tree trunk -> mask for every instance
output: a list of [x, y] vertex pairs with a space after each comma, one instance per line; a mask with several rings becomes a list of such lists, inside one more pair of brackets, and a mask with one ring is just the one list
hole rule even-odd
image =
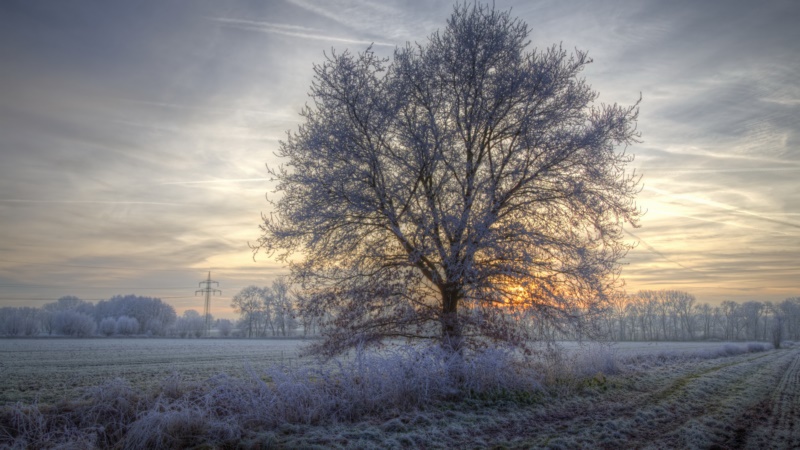
[[442, 295], [442, 314], [441, 318], [442, 328], [442, 340], [441, 344], [443, 348], [454, 353], [461, 353], [463, 349], [462, 334], [461, 325], [458, 316], [458, 307], [459, 303], [463, 297], [463, 293], [458, 285], [451, 284], [446, 284], [440, 287]]

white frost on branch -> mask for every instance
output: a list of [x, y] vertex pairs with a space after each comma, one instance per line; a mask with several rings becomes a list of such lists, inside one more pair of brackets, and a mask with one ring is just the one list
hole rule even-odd
[[[310, 94], [312, 103], [301, 112], [306, 121], [281, 144], [279, 154], [287, 163], [272, 172], [282, 196], [262, 225], [263, 234], [255, 247], [290, 264], [295, 279], [308, 289], [299, 307], [304, 314], [325, 317], [323, 351], [335, 353], [352, 346], [398, 337], [435, 339], [455, 350], [493, 340], [523, 345], [542, 321], [555, 327], [584, 326], [583, 318], [598, 312], [618, 285], [620, 260], [631, 246], [623, 240], [622, 225], [637, 226], [640, 213], [634, 202], [639, 178], [625, 169], [632, 159], [623, 149], [636, 142], [638, 106], [595, 105], [598, 94], [578, 75], [590, 59], [580, 50], [571, 55], [558, 46], [528, 51], [528, 25], [491, 6], [457, 5], [444, 31], [431, 34], [427, 45], [409, 44], [397, 49], [392, 60], [379, 58], [369, 49], [359, 54], [333, 52], [316, 68]], [[302, 254], [303, 261], [290, 263], [289, 255]]]

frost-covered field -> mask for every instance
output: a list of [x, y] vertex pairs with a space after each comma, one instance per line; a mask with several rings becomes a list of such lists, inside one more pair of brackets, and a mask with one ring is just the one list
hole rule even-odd
[[[65, 361], [87, 361], [101, 355], [128, 368], [117, 371], [98, 362], [92, 373], [141, 378], [134, 383], [119, 379], [102, 383], [100, 374], [73, 401], [54, 405], [13, 403], [0, 408], [0, 447], [41, 448], [65, 444], [69, 447], [170, 448], [203, 446], [261, 448], [800, 448], [800, 348], [773, 349], [760, 343], [626, 343], [607, 346], [561, 343], [558, 350], [525, 360], [510, 352], [494, 351], [473, 355], [466, 361], [434, 351], [403, 347], [353, 357], [321, 368], [295, 359], [298, 341], [162, 341], [151, 340], [81, 341], [62, 340], [20, 344], [38, 348], [39, 356], [61, 362], [57, 367], [80, 375], [94, 366]], [[2, 346], [4, 376], [9, 363], [8, 340]], [[27, 368], [44, 368], [31, 353]], [[59, 355], [46, 353], [52, 344], [61, 345]], [[233, 376], [206, 376], [223, 370]], [[280, 368], [281, 358], [294, 366]], [[203, 359], [197, 353], [216, 356]]]
[[[301, 340], [183, 339], [0, 339], [0, 405], [18, 401], [51, 403], [60, 400], [75, 398], [83, 389], [111, 379], [122, 378], [141, 388], [157, 383], [176, 372], [188, 381], [200, 381], [221, 373], [241, 377], [253, 369], [259, 371], [277, 365], [299, 364], [298, 351], [306, 342]], [[718, 349], [723, 344], [695, 342], [627, 342], [614, 344], [600, 352], [604, 358], [610, 353], [615, 357], [636, 355], [681, 354]], [[569, 352], [579, 351], [582, 346], [567, 341], [559, 346]], [[596, 353], [601, 347], [592, 346]]]
[[[313, 426], [287, 425], [263, 434], [263, 440], [288, 447], [347, 448], [534, 448], [566, 449], [627, 448], [703, 448], [800, 449], [800, 348], [773, 350], [766, 344], [721, 343], [684, 345], [680, 343], [628, 343], [600, 349], [600, 359], [590, 345], [581, 351], [571, 344], [563, 345], [574, 352], [565, 358], [573, 366], [556, 369], [555, 379], [543, 383], [541, 395], [530, 399], [507, 400], [502, 398], [471, 399], [348, 424]], [[615, 373], [603, 374], [602, 367], [611, 367]]]
[[183, 339], [46, 339], [0, 339], [0, 405], [18, 401], [31, 402], [37, 400], [46, 403], [77, 397], [81, 389], [115, 378], [124, 378], [139, 388], [156, 383], [175, 372], [190, 380], [200, 381], [222, 372], [234, 375], [243, 375], [249, 368], [261, 370], [277, 364], [288, 365], [296, 363], [298, 350], [303, 340]]

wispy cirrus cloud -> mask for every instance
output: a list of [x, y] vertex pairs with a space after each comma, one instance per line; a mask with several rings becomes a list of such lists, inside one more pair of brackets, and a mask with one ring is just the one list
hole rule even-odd
[[159, 185], [191, 185], [214, 184], [231, 184], [240, 183], [261, 182], [270, 181], [270, 178], [240, 178], [238, 179], [219, 179], [205, 180], [183, 181], [173, 181], [169, 182], [159, 183]]
[[[0, 259], [11, 261], [37, 260], [51, 265], [43, 269], [0, 263], [0, 278], [49, 285], [55, 272], [60, 273], [59, 286], [80, 287], [118, 276], [101, 268], [114, 266], [138, 268], [117, 286], [139, 286], [157, 296], [157, 286], [176, 286], [173, 271], [161, 278], [147, 270], [187, 270], [180, 284], [196, 287], [198, 268], [210, 268], [240, 285], [267, 282], [282, 268], [262, 257], [256, 265], [247, 244], [258, 236], [259, 213], [271, 211], [263, 196], [272, 187], [263, 163], [278, 165], [277, 142], [298, 125], [313, 73], [311, 68], [330, 47], [364, 48], [372, 43], [382, 55], [406, 41], [424, 43], [432, 31], [443, 29], [454, 3], [413, 0], [311, 0], [192, 2], [189, 6], [155, 0], [103, 3], [73, 0], [67, 8], [57, 2], [0, 2], [0, 225]], [[645, 142], [630, 149], [645, 187], [636, 200], [647, 213], [634, 233], [641, 245], [630, 252], [622, 274], [632, 289], [665, 287], [689, 290], [702, 302], [728, 299], [780, 301], [785, 296], [799, 294], [797, 261], [800, 257], [800, 129], [796, 118], [800, 116], [800, 28], [796, 27], [797, 3], [783, 0], [706, 2], [644, 0], [624, 5], [615, 0], [540, 1], [496, 0], [497, 9], [509, 10], [530, 26], [532, 46], [542, 48], [556, 43], [587, 50], [596, 61], [586, 69], [586, 78], [601, 95], [601, 101], [628, 104], [643, 96], [639, 125]], [[91, 272], [68, 264], [97, 265]]]
[[772, 223], [788, 227], [800, 229], [800, 223], [776, 219], [775, 217], [785, 216], [789, 217], [798, 215], [795, 213], [767, 213], [748, 210], [740, 207], [713, 200], [697, 194], [681, 193], [676, 193], [646, 185], [644, 189], [652, 191], [663, 196], [721, 210], [755, 219]]
[[143, 205], [166, 206], [181, 206], [185, 204], [181, 203], [160, 202], [150, 201], [125, 201], [103, 200], [48, 200], [26, 199], [4, 199], [0, 198], [0, 202], [9, 203], [20, 203], [43, 204], [85, 204], [89, 205], [93, 204], [102, 205]]
[[446, 2], [416, 2], [413, 6], [403, 0], [386, 0], [380, 1], [358, 0], [334, 0], [323, 2], [317, 2], [306, 0], [287, 0], [293, 5], [300, 8], [306, 12], [325, 19], [354, 32], [380, 36], [400, 44], [410, 41], [423, 39], [432, 31], [443, 26], [443, 21], [451, 10], [452, 6]]
[[273, 23], [269, 22], [226, 18], [210, 18], [214, 21], [224, 25], [244, 30], [251, 31], [269, 33], [301, 38], [355, 44], [395, 47], [395, 44], [384, 42], [337, 36], [325, 34], [320, 30], [301, 26]]

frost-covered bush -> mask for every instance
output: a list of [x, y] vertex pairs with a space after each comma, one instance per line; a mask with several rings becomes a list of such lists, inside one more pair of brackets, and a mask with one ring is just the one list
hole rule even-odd
[[163, 336], [167, 333], [167, 328], [162, 320], [158, 318], [151, 318], [153, 319], [148, 319], [144, 326], [144, 333], [149, 334], [147, 335]]
[[28, 307], [4, 307], [0, 309], [0, 335], [11, 336], [30, 336], [39, 332], [41, 318], [42, 320], [44, 315], [39, 309]]
[[745, 353], [745, 349], [739, 345], [733, 344], [725, 344], [722, 349], [720, 353], [723, 355], [732, 356], [740, 354]]
[[64, 448], [97, 448], [95, 434], [91, 429], [87, 429], [61, 415], [55, 414], [37, 404], [27, 405], [17, 403], [3, 408], [0, 417], [0, 448], [19, 449]]
[[107, 300], [100, 300], [94, 307], [96, 318], [111, 317], [117, 318], [123, 316], [135, 318], [138, 322], [140, 329], [136, 330], [136, 334], [147, 332], [156, 335], [163, 335], [166, 331], [175, 321], [177, 316], [173, 307], [165, 303], [161, 299], [131, 295], [121, 296], [117, 295]]
[[137, 319], [132, 317], [126, 316], [119, 316], [116, 321], [116, 333], [122, 335], [133, 335], [139, 333], [139, 323]]
[[98, 330], [101, 334], [107, 337], [113, 335], [116, 331], [116, 326], [117, 322], [114, 318], [110, 317], [106, 317], [100, 321], [99, 325]]
[[[209, 395], [222, 407], [233, 413], [247, 411], [250, 419], [269, 425], [288, 423], [312, 424], [334, 420], [353, 420], [372, 414], [385, 414], [389, 411], [404, 410], [426, 404], [474, 396], [486, 396], [535, 393], [541, 390], [540, 377], [510, 352], [494, 350], [477, 353], [464, 358], [438, 348], [399, 347], [377, 353], [358, 352], [349, 360], [335, 362], [322, 367], [273, 368], [263, 373], [254, 372], [246, 384], [230, 378], [219, 378]], [[269, 408], [259, 408], [264, 403]]]
[[573, 373], [578, 376], [593, 376], [599, 373], [607, 375], [617, 374], [620, 370], [619, 361], [619, 357], [615, 349], [609, 345], [599, 344], [584, 344], [576, 354], [572, 362], [573, 366]]
[[538, 365], [539, 369], [543, 375], [544, 383], [552, 393], [563, 394], [575, 391], [589, 384], [604, 384], [607, 376], [619, 373], [621, 369], [622, 359], [614, 348], [609, 345], [592, 343], [594, 344], [584, 344], [577, 348], [572, 349], [553, 346], [542, 352]]
[[25, 448], [61, 447], [176, 448], [203, 446], [233, 447], [252, 429], [266, 429], [295, 424], [316, 424], [356, 420], [366, 417], [385, 417], [398, 411], [465, 398], [506, 398], [515, 394], [535, 394], [543, 389], [538, 374], [523, 360], [510, 351], [493, 349], [461, 357], [437, 348], [399, 347], [377, 353], [358, 352], [349, 359], [317, 366], [275, 367], [265, 371], [251, 370], [250, 375], [240, 378], [218, 375], [202, 383], [185, 381], [175, 373], [149, 392], [136, 389], [124, 380], [117, 379], [87, 390], [83, 398], [58, 410], [40, 409], [37, 405], [12, 411], [0, 409], [0, 426], [15, 431], [0, 435], [0, 447]]
[[206, 410], [202, 404], [183, 399], [176, 401], [167, 401], [163, 399], [159, 399], [154, 406], [137, 418], [130, 426], [122, 442], [122, 449], [139, 449], [152, 448], [159, 449], [182, 448], [191, 448], [212, 442], [233, 443], [239, 440], [245, 428], [228, 418], [213, 414]]
[[752, 353], [753, 352], [762, 352], [770, 349], [773, 347], [769, 344], [763, 343], [758, 343], [752, 342], [747, 344], [747, 351]]
[[97, 324], [92, 316], [79, 312], [68, 310], [56, 313], [54, 317], [55, 331], [60, 334], [78, 337], [84, 337], [93, 335], [97, 328]]
[[358, 415], [360, 410], [381, 411], [388, 407], [403, 409], [423, 404], [431, 400], [458, 398], [473, 395], [483, 396], [519, 392], [529, 393], [541, 390], [540, 376], [515, 356], [512, 352], [499, 349], [491, 349], [478, 352], [463, 357], [439, 348], [400, 347], [380, 353], [358, 352], [353, 360], [345, 364], [339, 364], [337, 373], [333, 375], [333, 379], [339, 378], [338, 395], [342, 396], [353, 409], [345, 415]]
[[224, 337], [228, 337], [230, 336], [234, 326], [233, 322], [227, 319], [219, 319], [217, 322], [217, 328], [219, 331], [220, 336]]
[[718, 346], [695, 349], [690, 351], [677, 349], [666, 349], [656, 353], [650, 351], [646, 351], [642, 353], [630, 354], [620, 357], [619, 362], [635, 366], [644, 364], [645, 366], [654, 365], [659, 365], [673, 361], [703, 359], [710, 359], [724, 357], [731, 357], [748, 353], [766, 351], [773, 348], [769, 343], [763, 343], [752, 342], [748, 343], [726, 343]]
[[203, 335], [205, 328], [205, 320], [196, 310], [186, 310], [183, 315], [176, 320], [173, 329], [174, 333], [181, 337], [200, 337]]

